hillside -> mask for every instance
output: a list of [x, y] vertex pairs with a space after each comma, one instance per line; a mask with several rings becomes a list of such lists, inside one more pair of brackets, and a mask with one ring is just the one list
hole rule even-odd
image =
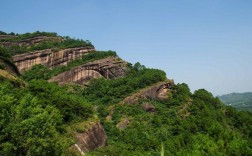
[[0, 83], [0, 155], [6, 156], [13, 155], [30, 155], [34, 156], [49, 155], [110, 155], [114, 156], [123, 155], [207, 155], [252, 155], [252, 113], [239, 111], [222, 103], [219, 99], [203, 88], [191, 93], [187, 83], [177, 84], [171, 78], [167, 78], [165, 72], [157, 69], [147, 68], [139, 63], [132, 65], [121, 58], [113, 51], [97, 51], [91, 42], [67, 37], [62, 37], [55, 33], [41, 32], [28, 33], [24, 34], [6, 33], [0, 31], [0, 52], [1, 56]]
[[251, 92], [248, 92], [244, 93], [232, 93], [220, 96], [219, 97], [224, 103], [235, 108], [239, 110], [252, 111], [252, 94]]

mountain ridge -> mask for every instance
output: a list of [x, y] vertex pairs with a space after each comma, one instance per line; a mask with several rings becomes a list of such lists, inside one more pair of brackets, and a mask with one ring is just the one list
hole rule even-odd
[[[231, 107], [225, 106], [219, 99], [204, 89], [200, 89], [192, 93], [186, 83], [177, 84], [171, 79], [166, 78], [166, 72], [156, 69], [147, 68], [139, 63], [133, 65], [123, 60], [114, 51], [97, 51], [91, 42], [67, 37], [61, 37], [57, 33], [37, 32], [18, 35], [14, 33], [8, 34], [0, 31], [3, 36], [0, 42], [1, 66], [0, 71], [0, 116], [5, 117], [0, 119], [0, 155], [106, 155], [159, 155], [163, 153], [167, 155], [252, 155], [252, 120], [250, 112], [238, 111]], [[27, 57], [27, 65], [23, 66], [14, 61], [15, 56], [25, 56], [44, 49], [51, 49], [49, 54]], [[30, 44], [15, 44], [24, 42], [21, 40], [29, 41], [41, 35], [60, 38], [64, 40], [34, 42]], [[75, 49], [80, 47], [91, 48], [90, 52], [80, 55], [75, 52], [64, 52], [68, 49]], [[47, 60], [54, 60], [60, 62], [58, 66], [52, 66]], [[3, 42], [14, 42], [7, 47]], [[52, 56], [61, 52], [55, 60]], [[21, 72], [10, 70], [12, 66]], [[11, 64], [5, 63], [4, 60], [9, 60]]]

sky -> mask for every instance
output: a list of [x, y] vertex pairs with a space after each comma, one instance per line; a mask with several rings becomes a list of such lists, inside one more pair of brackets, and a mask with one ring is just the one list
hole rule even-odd
[[60, 35], [72, 37], [91, 41], [95, 46], [97, 50], [111, 50], [116, 51], [119, 56], [125, 60], [133, 64], [139, 62], [149, 68], [157, 68], [165, 71], [169, 79], [174, 79], [175, 83], [187, 83], [192, 91], [203, 88], [211, 92], [216, 96], [233, 92], [247, 92], [252, 91], [252, 14], [252, 0], [154, 0], [110, 0], [108, 1], [100, 0], [15, 0], [9, 1], [5, 0], [1, 0], [0, 13], [0, 30], [5, 32], [26, 33], [26, 32], [43, 31], [56, 32]]

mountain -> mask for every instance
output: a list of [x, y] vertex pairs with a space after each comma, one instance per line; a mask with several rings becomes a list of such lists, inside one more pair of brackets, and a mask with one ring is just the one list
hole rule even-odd
[[228, 105], [238, 109], [239, 110], [241, 110], [252, 111], [252, 92], [247, 92], [243, 93], [234, 93], [226, 94], [218, 97], [224, 102], [224, 103]]
[[0, 155], [6, 156], [13, 155], [95, 155], [196, 155], [252, 155], [252, 117], [251, 112], [239, 111], [222, 103], [220, 99], [204, 89], [200, 89], [192, 93], [186, 83], [176, 84], [174, 80], [166, 77], [166, 72], [157, 69], [147, 68], [139, 63], [133, 65], [119, 57], [114, 51], [97, 51], [90, 41], [61, 36], [56, 33], [48, 32], [39, 32], [20, 34], [0, 32]]

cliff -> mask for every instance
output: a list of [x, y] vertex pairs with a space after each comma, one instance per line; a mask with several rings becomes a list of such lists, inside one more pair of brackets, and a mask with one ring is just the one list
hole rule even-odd
[[81, 56], [93, 51], [95, 50], [93, 48], [83, 47], [77, 47], [79, 48], [74, 48], [64, 49], [57, 52], [53, 52], [52, 49], [47, 49], [33, 52], [16, 55], [12, 57], [12, 59], [15, 64], [18, 68], [21, 73], [28, 70], [29, 69], [33, 66], [37, 64], [41, 64], [46, 66], [52, 68], [64, 65], [66, 65], [69, 61], [77, 59], [81, 57]]
[[134, 94], [126, 98], [121, 102], [124, 104], [136, 104], [138, 103], [140, 98], [154, 99], [161, 100], [165, 100], [169, 98], [169, 94], [171, 86], [175, 84], [174, 83], [173, 80], [168, 80], [165, 82], [161, 82], [149, 87], [142, 90], [137, 93]]
[[0, 35], [0, 39], [4, 39], [15, 38], [17, 36], [13, 35]]
[[127, 62], [123, 61], [116, 57], [109, 57], [107, 58], [98, 60], [81, 65], [71, 69], [71, 70], [62, 73], [50, 79], [49, 82], [58, 82], [59, 84], [63, 84], [67, 83], [72, 82], [80, 84], [84, 84], [89, 80], [91, 79], [103, 77], [107, 79], [114, 79], [118, 77], [121, 77], [125, 75]]
[[[37, 36], [39, 37], [35, 37], [27, 39], [26, 39], [19, 41], [1, 42], [0, 45], [4, 46], [2, 47], [20, 46], [28, 46], [35, 45], [41, 42], [46, 41], [53, 41], [60, 42], [64, 40], [63, 38], [59, 37], [55, 37], [41, 36]], [[1, 39], [15, 38], [15, 36], [9, 35], [1, 35], [0, 38]]]
[[84, 154], [88, 152], [96, 149], [97, 148], [106, 146], [107, 140], [107, 136], [103, 127], [100, 122], [96, 122], [86, 131], [82, 133], [76, 133], [75, 138], [76, 136], [76, 144], [74, 145], [81, 154]]

